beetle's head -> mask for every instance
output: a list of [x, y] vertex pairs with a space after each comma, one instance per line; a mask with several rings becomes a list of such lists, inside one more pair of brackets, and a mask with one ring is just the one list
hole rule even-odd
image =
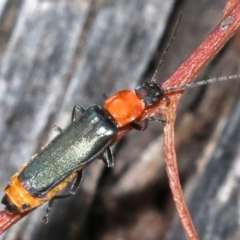
[[140, 100], [141, 99], [144, 102], [146, 106], [150, 106], [162, 100], [165, 96], [165, 92], [161, 85], [154, 82], [149, 83], [147, 82], [144, 83], [136, 88], [135, 90], [136, 94]]

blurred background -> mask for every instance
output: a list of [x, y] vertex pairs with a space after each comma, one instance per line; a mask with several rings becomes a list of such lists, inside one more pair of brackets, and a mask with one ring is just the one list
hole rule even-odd
[[[64, 129], [70, 122], [72, 109], [75, 104], [80, 104], [85, 107], [95, 104], [103, 105], [102, 93], [110, 95], [122, 89], [135, 88], [139, 83], [150, 79], [171, 34], [180, 11], [183, 16], [176, 36], [159, 75], [158, 82], [163, 83], [210, 33], [221, 20], [225, 0], [199, 1], [181, 0], [177, 1], [169, 0], [103, 0], [99, 1], [77, 0], [0, 0], [0, 189], [4, 188], [13, 174], [19, 171], [21, 165], [26, 162], [57, 134], [52, 128], [55, 123]], [[47, 205], [38, 208], [13, 226], [0, 237], [6, 240], [46, 240], [50, 239], [129, 240], [182, 240], [186, 238], [178, 219], [166, 176], [162, 140], [162, 124], [153, 122], [145, 132], [132, 131], [123, 139], [114, 145], [115, 167], [108, 170], [101, 161], [95, 161], [85, 169], [80, 189], [74, 197], [55, 202], [49, 217], [49, 224], [43, 224], [41, 220], [45, 212]], [[239, 100], [240, 80], [218, 83], [188, 90], [184, 94], [179, 105], [176, 126], [176, 147], [181, 178], [188, 206], [201, 239], [238, 240], [240, 232], [240, 159], [239, 152], [240, 104]], [[239, 36], [236, 35], [200, 74], [198, 80], [227, 75], [240, 74], [239, 60], [240, 56]], [[1, 190], [0, 198], [5, 194]]]

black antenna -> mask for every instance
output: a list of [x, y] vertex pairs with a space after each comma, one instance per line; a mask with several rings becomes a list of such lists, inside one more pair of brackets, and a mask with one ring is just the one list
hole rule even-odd
[[181, 20], [182, 14], [179, 14], [176, 24], [174, 28], [174, 30], [166, 47], [162, 55], [160, 60], [159, 61], [156, 69], [153, 76], [152, 75], [151, 82], [155, 82], [157, 81], [157, 77], [160, 70], [162, 66], [164, 60], [168, 51], [169, 50], [172, 43], [175, 37], [179, 24]]
[[165, 94], [166, 93], [176, 91], [185, 90], [187, 88], [191, 88], [207, 84], [221, 81], [236, 79], [240, 78], [240, 75], [232, 75], [230, 76], [226, 76], [214, 78], [209, 79], [205, 80], [202, 80], [198, 82], [194, 83], [186, 84], [187, 85], [182, 85], [174, 87], [171, 87], [164, 89]]

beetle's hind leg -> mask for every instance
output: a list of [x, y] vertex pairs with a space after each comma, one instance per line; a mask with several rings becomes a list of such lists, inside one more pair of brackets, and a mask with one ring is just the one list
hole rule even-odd
[[61, 199], [69, 197], [75, 194], [80, 185], [82, 178], [83, 174], [83, 170], [80, 170], [77, 174], [73, 181], [70, 189], [68, 193], [69, 194], [61, 195], [57, 195], [52, 198], [48, 203], [48, 208], [47, 206], [46, 212], [42, 220], [44, 223], [48, 223], [48, 217], [52, 207], [53, 203], [56, 199]]

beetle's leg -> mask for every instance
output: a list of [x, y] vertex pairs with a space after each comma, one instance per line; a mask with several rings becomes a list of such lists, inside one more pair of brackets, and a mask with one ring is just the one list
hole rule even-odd
[[63, 195], [56, 195], [52, 200], [56, 199], [60, 199], [69, 197], [75, 194], [80, 185], [83, 175], [83, 170], [81, 170], [77, 172], [76, 175], [76, 176], [73, 181], [70, 189], [68, 193]]
[[170, 98], [165, 94], [164, 98], [165, 98], [167, 102], [166, 105], [167, 106], [169, 106], [170, 102]]
[[[79, 105], [75, 105], [72, 111], [72, 122], [73, 122], [81, 118], [85, 111], [85, 109], [81, 106]], [[53, 127], [55, 131], [59, 132], [60, 134], [62, 131], [62, 130], [59, 126], [55, 125]]]
[[75, 105], [72, 111], [72, 122], [79, 120], [85, 112], [86, 111], [83, 107], [79, 105]]
[[49, 214], [54, 201], [54, 200], [59, 199], [61, 199], [69, 197], [75, 194], [80, 185], [82, 178], [83, 174], [83, 170], [82, 170], [78, 172], [77, 173], [77, 174], [73, 181], [70, 189], [68, 193], [69, 194], [61, 195], [57, 195], [52, 198], [48, 203], [48, 208], [47, 206], [46, 212], [42, 220], [44, 223], [48, 223], [48, 216]]
[[163, 98], [165, 98], [167, 102], [166, 105], [167, 106], [169, 106], [170, 102], [170, 99], [167, 94], [166, 95], [165, 93]]
[[134, 122], [130, 123], [130, 126], [139, 131], [143, 131], [146, 130], [149, 121], [156, 121], [161, 122], [164, 126], [167, 122], [166, 119], [159, 117], [161, 118], [150, 117], [148, 118], [143, 121], [143, 125], [138, 124], [140, 123]]
[[54, 130], [60, 133], [62, 132], [62, 130], [59, 126], [55, 125], [53, 127]]
[[106, 165], [108, 166], [106, 167], [113, 167], [114, 165], [114, 158], [111, 150], [110, 147], [107, 147], [106, 149], [101, 156], [101, 158]]
[[148, 119], [146, 119], [143, 121], [143, 125], [138, 124], [140, 123], [134, 122], [130, 123], [130, 126], [134, 128], [135, 130], [142, 131], [146, 130], [146, 129], [148, 125]]
[[50, 212], [52, 206], [55, 198], [51, 199], [48, 203], [48, 206], [45, 213], [44, 217], [42, 218], [42, 222], [46, 223], [47, 225], [48, 221], [48, 216]]
[[159, 117], [160, 118], [151, 117], [147, 119], [150, 121], [156, 121], [161, 122], [162, 126], [163, 125], [167, 124], [167, 120], [163, 118]]
[[104, 93], [102, 94], [102, 95], [105, 101], [106, 99], [107, 101], [108, 97], [106, 93]]
[[[66, 195], [64, 196], [66, 197], [71, 197], [69, 196], [75, 195], [75, 194], [77, 191], [79, 187], [83, 177], [83, 170], [79, 170], [81, 171], [78, 171], [76, 176], [71, 186], [69, 193]], [[61, 195], [63, 196], [65, 195]], [[56, 197], [58, 197], [57, 195]]]

